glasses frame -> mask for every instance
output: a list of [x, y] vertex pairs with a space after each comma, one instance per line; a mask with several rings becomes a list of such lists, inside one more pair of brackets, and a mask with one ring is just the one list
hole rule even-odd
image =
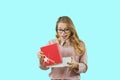
[[64, 28], [66, 29], [57, 29], [58, 33], [64, 33], [62, 32], [66, 33], [69, 33], [70, 31], [70, 29], [68, 28]]

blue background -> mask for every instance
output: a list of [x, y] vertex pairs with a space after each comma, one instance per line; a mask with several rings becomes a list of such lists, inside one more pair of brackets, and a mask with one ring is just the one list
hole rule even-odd
[[55, 37], [55, 25], [58, 18], [59, 17], [65, 15], [69, 16], [73, 21], [76, 27], [76, 29], [80, 38], [85, 42], [87, 50], [88, 58], [88, 70], [85, 74], [81, 74], [81, 79], [84, 80], [120, 80], [119, 76], [120, 66], [119, 59], [120, 61], [119, 55], [120, 57], [120, 47], [119, 49], [120, 43], [120, 36], [119, 38], [120, 30], [120, 1], [118, 0], [58, 0], [24, 0], [0, 0], [0, 80], [49, 80], [48, 73], [49, 75], [50, 70], [44, 71], [39, 69], [38, 66], [38, 59], [36, 55], [40, 47], [44, 45], [49, 41], [47, 40], [54, 39]]

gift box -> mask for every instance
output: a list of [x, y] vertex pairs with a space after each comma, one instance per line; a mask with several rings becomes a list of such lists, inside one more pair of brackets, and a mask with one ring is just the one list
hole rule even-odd
[[60, 52], [59, 47], [57, 43], [55, 43], [53, 44], [47, 45], [40, 48], [41, 50], [44, 54], [43, 53], [44, 57], [44, 62], [46, 66], [50, 66], [62, 63], [62, 57]]

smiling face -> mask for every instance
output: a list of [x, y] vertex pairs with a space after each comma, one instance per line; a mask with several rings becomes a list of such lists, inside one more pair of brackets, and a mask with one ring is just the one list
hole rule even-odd
[[74, 47], [72, 48], [74, 48], [76, 53], [81, 56], [81, 54], [82, 56], [85, 51], [85, 47], [84, 50], [82, 46], [81, 48], [81, 42], [83, 45], [83, 43], [79, 38], [76, 31], [75, 27], [71, 19], [67, 16], [63, 16], [59, 17], [56, 23], [56, 29], [55, 27], [56, 32], [56, 36], [57, 40], [59, 43], [60, 45], [61, 41], [65, 41], [69, 39], [70, 45]]
[[58, 22], [57, 32], [59, 36], [61, 41], [67, 41], [65, 40], [69, 39], [70, 35], [70, 29], [68, 28], [66, 23], [64, 23], [60, 22], [59, 24]]

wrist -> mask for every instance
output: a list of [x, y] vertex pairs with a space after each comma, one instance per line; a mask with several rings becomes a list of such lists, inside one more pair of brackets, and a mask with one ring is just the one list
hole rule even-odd
[[79, 68], [79, 64], [77, 62], [75, 68], [77, 71]]

